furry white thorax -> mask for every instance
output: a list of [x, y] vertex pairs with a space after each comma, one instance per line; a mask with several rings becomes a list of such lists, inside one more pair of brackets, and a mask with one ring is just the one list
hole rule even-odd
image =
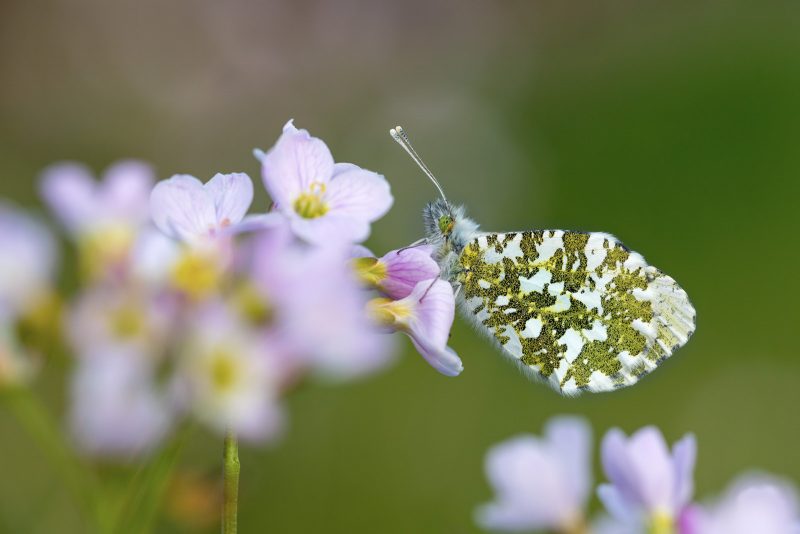
[[[438, 199], [426, 205], [423, 214], [426, 236], [425, 243], [435, 247], [434, 257], [440, 266], [442, 278], [452, 283], [455, 276], [454, 268], [457, 264], [459, 256], [466, 245], [478, 235], [478, 224], [466, 216], [463, 206], [455, 206], [442, 199]], [[449, 217], [452, 221], [452, 227], [447, 233], [440, 228], [440, 221], [443, 217]]]

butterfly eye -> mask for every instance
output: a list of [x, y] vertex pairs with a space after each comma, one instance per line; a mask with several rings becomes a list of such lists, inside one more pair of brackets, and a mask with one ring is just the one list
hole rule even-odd
[[444, 235], [448, 235], [452, 231], [454, 224], [452, 217], [448, 215], [444, 215], [439, 218], [438, 225], [439, 229]]

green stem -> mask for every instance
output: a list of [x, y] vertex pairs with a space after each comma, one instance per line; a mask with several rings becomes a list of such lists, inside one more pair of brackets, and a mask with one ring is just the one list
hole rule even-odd
[[224, 441], [224, 451], [223, 456], [224, 466], [223, 470], [224, 484], [222, 523], [222, 534], [236, 534], [237, 530], [237, 520], [238, 498], [240, 467], [238, 452], [238, 441], [236, 436], [230, 428], [226, 434]]
[[153, 524], [163, 503], [164, 497], [184, 446], [193, 430], [193, 426], [187, 425], [179, 430], [171, 441], [165, 445], [157, 455], [146, 465], [142, 465], [129, 484], [129, 491], [124, 500], [116, 517], [114, 532], [121, 531], [123, 524], [126, 532], [150, 532]]
[[77, 498], [86, 515], [93, 518], [100, 529], [104, 530], [106, 519], [96, 498], [92, 480], [88, 472], [64, 441], [63, 435], [44, 407], [28, 389], [23, 387], [3, 392], [2, 396], [6, 405], [36, 442], [44, 455], [61, 477], [72, 495]]

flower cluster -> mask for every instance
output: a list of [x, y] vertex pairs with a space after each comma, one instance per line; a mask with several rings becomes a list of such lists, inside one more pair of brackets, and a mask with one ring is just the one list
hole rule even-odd
[[97, 181], [86, 167], [71, 163], [56, 164], [45, 171], [41, 183], [42, 197], [76, 248], [78, 289], [59, 306], [53, 303], [56, 241], [40, 222], [16, 208], [0, 203], [0, 372], [0, 383], [26, 384], [46, 354], [33, 341], [53, 338], [53, 330], [61, 330], [63, 345], [72, 355], [70, 424], [75, 441], [87, 453], [124, 457], [152, 449], [189, 416], [221, 433], [230, 432], [249, 440], [268, 440], [280, 431], [284, 418], [280, 400], [295, 384], [309, 376], [338, 380], [352, 379], [379, 370], [393, 359], [392, 342], [386, 331], [406, 333], [422, 355], [440, 372], [453, 376], [461, 371], [461, 360], [446, 346], [455, 311], [452, 286], [439, 279], [439, 267], [427, 247], [412, 247], [375, 258], [360, 243], [369, 236], [371, 224], [382, 217], [394, 203], [388, 182], [381, 175], [348, 163], [335, 163], [326, 144], [289, 122], [269, 152], [256, 151], [272, 207], [258, 214], [248, 214], [255, 195], [252, 179], [244, 173], [217, 174], [205, 182], [189, 175], [177, 175], [157, 183], [151, 167], [133, 160], [115, 164]]
[[761, 474], [746, 474], [737, 479], [721, 498], [703, 503], [694, 502], [693, 476], [696, 454], [696, 442], [693, 435], [687, 435], [670, 448], [659, 430], [653, 426], [642, 428], [629, 437], [618, 429], [611, 429], [603, 438], [600, 452], [602, 468], [609, 481], [598, 486], [596, 493], [607, 512], [591, 522], [586, 514], [592, 487], [591, 465], [592, 433], [587, 421], [573, 417], [558, 417], [548, 422], [543, 437], [521, 436], [495, 446], [487, 455], [486, 466], [487, 475], [496, 495], [495, 501], [480, 507], [475, 518], [486, 529], [500, 531], [542, 531], [573, 534], [800, 534], [800, 502], [792, 485], [778, 478]]

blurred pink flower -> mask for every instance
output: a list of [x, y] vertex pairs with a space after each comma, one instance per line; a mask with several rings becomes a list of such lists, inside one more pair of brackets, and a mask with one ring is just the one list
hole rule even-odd
[[243, 220], [252, 202], [253, 196], [253, 187], [251, 179], [244, 173], [216, 174], [211, 180], [204, 184], [194, 177], [187, 175], [176, 175], [155, 185], [150, 198], [150, 204], [153, 221], [163, 233], [175, 239], [189, 243], [196, 243], [215, 237], [224, 231], [228, 231]]
[[167, 433], [174, 417], [165, 397], [155, 389], [155, 363], [133, 350], [120, 347], [106, 347], [86, 355], [79, 362], [72, 376], [70, 418], [73, 437], [82, 450], [93, 455], [125, 458], [144, 453], [154, 447]]
[[264, 440], [275, 436], [282, 426], [282, 411], [277, 402], [281, 382], [279, 346], [272, 345], [269, 338], [260, 334], [247, 326], [224, 304], [213, 301], [194, 313], [179, 352], [175, 386], [180, 401], [200, 420], [221, 434], [230, 429], [243, 438], [251, 440]]
[[684, 534], [800, 534], [800, 510], [796, 489], [786, 481], [764, 475], [749, 474], [741, 477], [731, 485], [720, 501], [710, 507], [704, 507], [696, 529], [689, 532], [680, 531]]
[[440, 273], [440, 266], [431, 256], [434, 247], [426, 246], [419, 246], [410, 248], [391, 251], [379, 259], [367, 255], [355, 258], [353, 262], [359, 277], [364, 283], [379, 290], [392, 299], [403, 299], [411, 294], [417, 283], [437, 278]]
[[694, 436], [689, 434], [675, 444], [671, 453], [660, 431], [654, 427], [645, 427], [628, 438], [619, 429], [612, 429], [604, 437], [601, 448], [602, 464], [606, 475], [611, 483], [601, 485], [598, 489], [598, 495], [612, 517], [624, 525], [639, 525], [646, 528], [673, 528], [689, 505], [693, 494], [693, 475], [696, 453], [696, 444]]
[[156, 288], [141, 284], [126, 286], [120, 285], [92, 284], [80, 293], [68, 310], [66, 335], [76, 357], [80, 358], [103, 349], [128, 350], [155, 362], [163, 358], [177, 318], [177, 304], [165, 294], [158, 292]]
[[334, 242], [324, 247], [309, 246], [294, 239], [284, 224], [262, 232], [254, 239], [250, 264], [251, 276], [262, 295], [273, 307], [276, 325], [308, 366], [316, 373], [331, 379], [348, 379], [374, 372], [393, 360], [392, 342], [376, 328], [366, 313], [367, 296], [350, 268], [348, 246]]
[[44, 200], [72, 235], [78, 237], [95, 232], [104, 227], [115, 226], [137, 227], [145, 223], [149, 217], [148, 199], [155, 179], [154, 171], [143, 162], [130, 160], [119, 162], [108, 168], [99, 182], [95, 180], [91, 171], [86, 167], [76, 163], [68, 162], [52, 165], [43, 171], [41, 189]]
[[514, 531], [546, 530], [557, 532], [578, 532], [585, 521], [585, 511], [591, 488], [591, 429], [584, 419], [571, 417], [552, 418], [547, 424], [543, 437], [526, 435], [511, 439], [492, 448], [486, 457], [486, 473], [495, 492], [495, 501], [478, 508], [477, 521], [484, 527], [491, 530]]
[[175, 268], [183, 257], [183, 249], [182, 245], [164, 234], [153, 225], [147, 225], [139, 232], [131, 249], [129, 271], [133, 280], [147, 285], [152, 288], [163, 287], [169, 282], [170, 277], [174, 274]]
[[51, 290], [57, 256], [56, 242], [45, 225], [23, 211], [0, 200], [0, 322], [24, 311], [38, 298]]
[[309, 242], [322, 244], [334, 241], [359, 242], [368, 237], [371, 223], [383, 216], [391, 207], [393, 200], [388, 182], [381, 175], [347, 163], [335, 164], [332, 155], [323, 141], [313, 137], [305, 130], [297, 130], [291, 120], [284, 126], [282, 135], [271, 150], [261, 157], [264, 184], [278, 210], [290, 220], [291, 228], [296, 235]]
[[411, 294], [401, 300], [394, 300], [387, 298], [375, 298], [370, 303], [370, 313], [379, 324], [393, 331], [399, 331], [408, 335], [418, 352], [439, 372], [448, 376], [455, 376], [461, 373], [463, 366], [459, 357], [447, 344], [455, 313], [455, 299], [451, 285], [444, 280], [434, 279], [417, 283]]

